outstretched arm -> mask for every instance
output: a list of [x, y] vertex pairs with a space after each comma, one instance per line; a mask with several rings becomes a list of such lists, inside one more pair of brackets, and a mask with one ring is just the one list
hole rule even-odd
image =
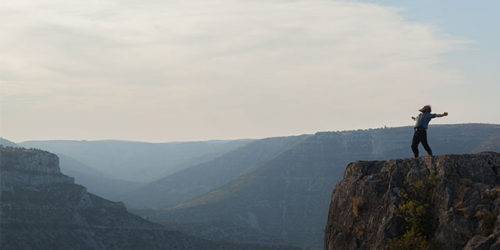
[[436, 114], [436, 117], [443, 117], [449, 115], [447, 114], [449, 113], [445, 112], [442, 114]]

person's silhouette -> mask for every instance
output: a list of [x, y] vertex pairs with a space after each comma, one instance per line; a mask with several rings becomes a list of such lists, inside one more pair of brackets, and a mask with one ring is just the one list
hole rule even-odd
[[432, 151], [427, 141], [427, 135], [426, 131], [428, 127], [430, 120], [434, 118], [439, 117], [447, 116], [448, 115], [447, 111], [442, 114], [431, 114], [431, 105], [426, 105], [418, 111], [422, 112], [416, 117], [411, 117], [416, 123], [414, 127], [415, 132], [412, 141], [411, 147], [415, 157], [416, 158], [419, 156], [418, 145], [421, 142], [424, 148], [431, 157], [432, 155]]

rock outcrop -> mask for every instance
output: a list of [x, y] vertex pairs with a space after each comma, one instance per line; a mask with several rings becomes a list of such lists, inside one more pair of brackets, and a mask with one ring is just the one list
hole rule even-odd
[[40, 150], [6, 147], [0, 147], [0, 176], [1, 190], [0, 221], [0, 249], [157, 249], [294, 249], [287, 247], [239, 244], [215, 242], [168, 230], [159, 224], [153, 223], [127, 212], [124, 205], [120, 202], [112, 202], [87, 192], [86, 188], [73, 182], [72, 178], [59, 173], [58, 159], [56, 155]]
[[344, 173], [344, 179], [337, 184], [332, 195], [327, 224], [325, 230], [325, 249], [450, 249], [500, 249], [500, 164], [500, 153], [489, 152], [485, 153], [462, 155], [447, 155], [414, 159], [398, 159], [386, 161], [361, 161], [350, 163]]
[[10, 190], [11, 191], [16, 187], [29, 187], [33, 189], [42, 188], [45, 186], [59, 183], [72, 184], [74, 183], [74, 179], [61, 173], [59, 167], [59, 160], [57, 156], [53, 154], [41, 153], [44, 151], [16, 148], [10, 147], [2, 149], [0, 163], [2, 167], [1, 170], [1, 190], [4, 191]]

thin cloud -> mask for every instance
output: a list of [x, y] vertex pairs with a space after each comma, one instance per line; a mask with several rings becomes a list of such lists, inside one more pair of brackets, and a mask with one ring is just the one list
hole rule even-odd
[[[2, 99], [5, 104], [3, 121], [7, 137], [29, 139], [38, 135], [33, 126], [17, 127], [17, 123], [30, 124], [34, 105], [38, 111], [49, 110], [51, 115], [36, 121], [54, 129], [46, 132], [45, 137], [117, 138], [151, 140], [175, 140], [209, 138], [228, 138], [310, 132], [317, 130], [361, 126], [363, 120], [351, 113], [365, 114], [364, 119], [377, 119], [372, 113], [380, 110], [400, 115], [401, 111], [424, 97], [426, 88], [438, 91], [461, 82], [461, 75], [454, 70], [435, 66], [443, 59], [443, 54], [459, 47], [461, 42], [438, 33], [434, 27], [405, 21], [396, 9], [370, 4], [341, 1], [241, 1], [173, 1], [42, 1], [8, 2], [0, 12], [10, 14], [0, 16], [2, 32], [0, 43], [2, 74]], [[76, 122], [68, 123], [75, 129], [58, 129], [57, 120], [69, 118]], [[86, 123], [104, 118], [107, 122], [83, 132]], [[148, 123], [148, 132], [140, 128]]]

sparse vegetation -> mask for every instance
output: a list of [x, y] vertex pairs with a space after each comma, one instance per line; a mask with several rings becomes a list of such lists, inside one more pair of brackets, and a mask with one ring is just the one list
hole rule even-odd
[[366, 229], [367, 228], [363, 225], [356, 225], [354, 228], [358, 239], [362, 238], [365, 233]]
[[361, 208], [361, 207], [364, 203], [361, 197], [353, 197], [351, 201], [352, 203], [352, 210], [353, 214], [357, 217], [359, 216], [359, 212]]
[[434, 230], [435, 224], [434, 216], [432, 212], [432, 208], [434, 203], [434, 192], [433, 192], [436, 182], [435, 172], [431, 171], [427, 179], [423, 180], [419, 180], [409, 184], [406, 189], [402, 191], [402, 201], [398, 206], [398, 216], [404, 220], [405, 224], [405, 232], [399, 237], [388, 240], [388, 248], [391, 250], [430, 249], [440, 249], [442, 244], [432, 239], [432, 234]]
[[462, 201], [458, 201], [453, 207], [459, 212], [462, 213], [463, 217], [467, 219], [468, 217], [469, 219], [469, 214], [467, 210], [467, 208], [463, 207], [463, 203]]
[[400, 237], [398, 238], [389, 240], [389, 250], [413, 250], [417, 249], [422, 250], [428, 250], [432, 249], [429, 243], [426, 238], [422, 235], [416, 232], [412, 231], [408, 231]]
[[0, 145], [0, 149], [5, 152], [45, 152], [45, 151], [38, 148], [32, 148], [34, 147], [29, 148], [19, 147], [8, 146]]
[[486, 193], [490, 199], [491, 201], [495, 201], [499, 196], [500, 198], [500, 187], [497, 187], [486, 191]]
[[481, 230], [481, 234], [485, 236], [487, 236], [489, 235], [493, 232], [493, 228], [496, 221], [496, 217], [492, 212], [488, 211], [478, 211], [475, 213], [475, 217], [478, 219], [483, 221], [483, 229]]

